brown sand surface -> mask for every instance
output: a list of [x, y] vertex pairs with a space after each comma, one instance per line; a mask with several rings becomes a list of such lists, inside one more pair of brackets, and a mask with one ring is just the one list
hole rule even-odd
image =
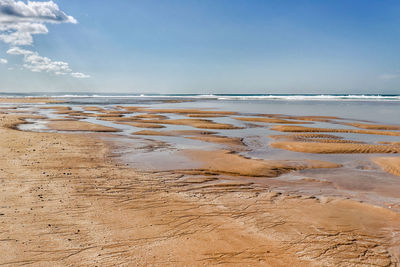
[[106, 111], [104, 109], [99, 107], [93, 106], [84, 106], [86, 107], [81, 107], [86, 111], [91, 111], [102, 112]]
[[333, 120], [341, 120], [342, 118], [331, 116], [289, 116], [285, 115], [284, 117], [288, 119], [302, 120], [307, 121], [327, 122], [331, 122]]
[[315, 142], [298, 142], [289, 141], [285, 142], [272, 142], [270, 145], [275, 148], [285, 149], [287, 150], [306, 153], [320, 153], [324, 154], [337, 153], [400, 153], [400, 147], [392, 145], [377, 145], [354, 143], [347, 143]]
[[0, 103], [62, 103], [65, 101], [58, 99], [47, 98], [39, 97], [33, 97], [29, 98], [0, 98]]
[[103, 132], [117, 132], [121, 131], [115, 128], [114, 128], [88, 122], [80, 121], [52, 121], [47, 124], [47, 126], [51, 129], [61, 131], [84, 131]]
[[270, 135], [269, 137], [276, 139], [290, 139], [295, 140], [312, 139], [316, 139], [316, 140], [324, 138], [325, 139], [341, 139], [343, 138], [335, 135], [326, 134], [310, 133], [295, 133], [297, 134], [283, 135]]
[[136, 106], [114, 106], [119, 109], [124, 110], [131, 112], [142, 112], [142, 110], [146, 110], [147, 109], [146, 107]]
[[90, 114], [91, 113], [87, 113], [80, 111], [68, 109], [60, 108], [58, 109], [54, 109], [57, 110], [52, 113], [57, 114], [62, 114], [69, 115], [74, 116], [72, 115], [78, 116], [86, 114]]
[[199, 109], [146, 109], [145, 111], [149, 113], [164, 113], [183, 114], [203, 114], [222, 115], [233, 115], [237, 114], [237, 112], [223, 111], [203, 110]]
[[134, 120], [139, 119], [168, 119], [168, 117], [163, 115], [155, 114], [142, 114], [140, 115], [133, 116], [128, 118], [131, 119], [136, 119]]
[[103, 113], [108, 114], [117, 114], [115, 115], [122, 114], [130, 114], [135, 112], [123, 110], [112, 110], [106, 109], [102, 111]]
[[45, 107], [40, 107], [40, 109], [50, 109], [60, 111], [67, 111], [71, 110], [71, 107], [65, 106], [47, 106]]
[[84, 115], [88, 117], [93, 117], [97, 118], [102, 117], [109, 117], [113, 118], [117, 117], [121, 117], [124, 115], [122, 114], [106, 113], [85, 113]]
[[98, 120], [108, 121], [115, 122], [128, 122], [133, 120], [129, 119], [129, 117], [125, 117], [115, 116], [115, 115], [110, 117], [106, 116], [108, 117], [97, 117]]
[[222, 173], [241, 176], [264, 177], [276, 177], [282, 174], [292, 171], [297, 170], [321, 168], [337, 168], [342, 166], [339, 164], [324, 161], [310, 160], [306, 160], [300, 161], [292, 160], [265, 160], [249, 159], [237, 154], [222, 150], [220, 151], [211, 151], [189, 150], [182, 152], [186, 155], [195, 160], [203, 163], [201, 170], [206, 170], [215, 173]]
[[196, 140], [200, 140], [202, 141], [215, 143], [228, 145], [231, 146], [245, 146], [243, 142], [242, 143], [242, 138], [232, 137], [223, 136], [217, 135], [209, 135], [207, 136], [198, 136], [186, 137], [188, 138]]
[[288, 135], [272, 135], [268, 136], [276, 140], [282, 140], [292, 142], [303, 142], [310, 143], [308, 142], [323, 143], [341, 143], [358, 144], [362, 144], [365, 142], [351, 140], [347, 140], [343, 139], [340, 137], [332, 135], [322, 134], [290, 134]]
[[239, 183], [227, 182], [226, 186], [210, 186], [211, 181], [185, 184], [185, 180], [174, 174], [151, 174], [138, 172], [112, 161], [107, 144], [91, 136], [65, 134], [22, 132], [7, 128], [21, 121], [10, 115], [0, 115], [0, 182], [2, 190], [0, 197], [0, 265], [9, 266], [167, 266], [201, 266], [206, 265], [235, 266], [394, 266], [399, 263], [399, 247], [400, 215], [390, 210], [348, 200], [291, 195], [269, 192], [267, 188], [259, 188], [249, 183]]
[[389, 173], [391, 173], [395, 175], [400, 176], [400, 157], [377, 157], [372, 159], [373, 161], [374, 162], [380, 166], [383, 170]]
[[364, 129], [381, 130], [400, 130], [400, 126], [398, 125], [393, 125], [375, 124], [357, 123], [345, 123], [345, 125], [349, 125], [355, 127]]
[[138, 131], [131, 134], [138, 135], [145, 135], [164, 136], [182, 136], [201, 135], [211, 135], [217, 133], [215, 132], [208, 131], [194, 130], [181, 130], [163, 131], [159, 131], [145, 130], [141, 130], [143, 131]]
[[237, 113], [238, 112], [222, 111], [207, 110], [197, 109], [152, 109], [144, 107], [130, 106], [118, 106], [116, 107], [121, 108], [126, 110], [139, 112], [148, 113], [162, 113], [169, 114], [167, 113], [174, 114], [181, 114], [185, 115], [190, 114], [214, 115], [236, 115]]
[[116, 122], [119, 124], [129, 125], [134, 127], [143, 128], [165, 128], [165, 126], [158, 124], [145, 123], [135, 122]]
[[383, 144], [389, 144], [396, 145], [400, 145], [400, 142], [396, 142], [382, 141], [378, 141], [378, 143]]
[[305, 121], [309, 121], [314, 122], [312, 121], [323, 122], [330, 122], [333, 120], [341, 120], [343, 119], [338, 117], [332, 116], [297, 116], [281, 114], [257, 114], [257, 116], [275, 118], [282, 119], [301, 120]]
[[283, 119], [275, 118], [254, 117], [253, 117], [235, 117], [234, 119], [242, 121], [253, 122], [271, 123], [290, 124], [301, 124], [310, 123], [312, 122], [308, 122], [300, 121], [302, 122], [296, 121], [291, 121]]
[[216, 114], [188, 114], [185, 116], [195, 118], [211, 118], [224, 117], [228, 115]]
[[347, 129], [325, 128], [308, 127], [302, 126], [277, 125], [270, 128], [272, 130], [284, 132], [330, 132], [351, 133], [364, 134], [381, 135], [396, 136], [400, 136], [400, 132], [387, 131], [377, 130], [363, 130]]
[[150, 119], [146, 120], [137, 120], [137, 122], [148, 123], [156, 123], [163, 124], [180, 125], [191, 126], [191, 127], [203, 129], [242, 129], [239, 127], [235, 126], [231, 124], [219, 123], [214, 122], [210, 120], [204, 119], [173, 119], [165, 120], [159, 119], [155, 120]]

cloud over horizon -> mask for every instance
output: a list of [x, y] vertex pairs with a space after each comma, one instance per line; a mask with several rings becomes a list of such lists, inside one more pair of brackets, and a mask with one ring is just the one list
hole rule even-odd
[[57, 75], [69, 75], [75, 78], [87, 78], [90, 76], [82, 73], [72, 72], [68, 63], [60, 61], [54, 61], [46, 57], [40, 56], [37, 52], [20, 48], [20, 46], [33, 46], [33, 35], [38, 34], [47, 34], [48, 30], [45, 24], [48, 23], [56, 24], [63, 23], [69, 23], [76, 24], [77, 20], [73, 17], [69, 16], [59, 9], [58, 5], [52, 1], [45, 2], [31, 1], [26, 2], [11, 0], [0, 0], [0, 40], [12, 47], [6, 53], [12, 55], [24, 55], [24, 61], [23, 67], [34, 72], [46, 72], [53, 73]]
[[391, 80], [395, 79], [400, 78], [400, 72], [395, 72], [393, 73], [385, 73], [380, 75], [379, 78], [383, 80]]

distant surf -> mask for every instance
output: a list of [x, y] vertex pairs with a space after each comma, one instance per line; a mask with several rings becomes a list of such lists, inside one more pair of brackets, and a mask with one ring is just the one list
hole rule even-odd
[[146, 94], [142, 93], [138, 94], [118, 94], [96, 93], [32, 93], [28, 94], [18, 93], [0, 93], [0, 97], [7, 97], [11, 98], [20, 97], [45, 97], [68, 98], [180, 98], [199, 99], [222, 100], [273, 100], [302, 101], [306, 100], [325, 101], [343, 101], [347, 100], [352, 101], [400, 101], [400, 95], [388, 94]]

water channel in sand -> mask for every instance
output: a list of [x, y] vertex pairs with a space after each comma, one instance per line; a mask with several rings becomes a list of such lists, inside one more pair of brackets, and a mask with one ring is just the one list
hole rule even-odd
[[[397, 101], [370, 101], [366, 102], [348, 101], [234, 101], [196, 100], [191, 102], [167, 103], [154, 99], [142, 102], [135, 99], [133, 103], [116, 99], [102, 101], [84, 98], [80, 99], [75, 98], [61, 104], [44, 105], [36, 104], [12, 105], [18, 107], [9, 112], [31, 112], [46, 118], [32, 118], [25, 120], [29, 123], [19, 125], [19, 130], [34, 131], [71, 132], [48, 128], [52, 121], [72, 120], [81, 121], [118, 129], [115, 133], [102, 133], [103, 138], [115, 144], [115, 155], [123, 162], [135, 168], [148, 171], [173, 172], [203, 168], [205, 163], [188, 156], [183, 152], [190, 150], [213, 151], [228, 150], [247, 158], [265, 160], [318, 160], [341, 164], [341, 168], [316, 168], [294, 169], [275, 177], [257, 177], [221, 172], [213, 175], [221, 180], [236, 180], [252, 182], [277, 190], [303, 193], [314, 195], [340, 196], [365, 201], [394, 209], [400, 209], [400, 194], [397, 189], [400, 185], [400, 177], [385, 172], [370, 159], [394, 155], [373, 153], [321, 154], [305, 153], [270, 147], [270, 143], [276, 140], [271, 135], [283, 135], [288, 133], [271, 130], [273, 126], [282, 124], [238, 120], [237, 118], [259, 118], [261, 114], [282, 114], [286, 116], [334, 116], [338, 119], [298, 121], [297, 126], [337, 129], [359, 129], [345, 124], [350, 122], [387, 124], [400, 125], [400, 108]], [[214, 118], [201, 114], [196, 114], [195, 118], [179, 112], [155, 112], [178, 122], [178, 124], [158, 123], [164, 128], [150, 129], [120, 123], [120, 119], [103, 119], [111, 117], [98, 117], [106, 111], [116, 112], [132, 106], [145, 107], [145, 109], [118, 114], [119, 118], [152, 114], [151, 109], [192, 109], [212, 111], [232, 111], [238, 114], [220, 114]], [[333, 132], [336, 137], [374, 145], [380, 142], [400, 142], [400, 136]], [[185, 124], [184, 120], [189, 119], [205, 119], [216, 123], [233, 125], [238, 129], [204, 129]], [[244, 143], [240, 146], [216, 140], [210, 142], [205, 137], [215, 135], [219, 137], [238, 138]], [[193, 132], [193, 130], [213, 132], [212, 135]], [[153, 134], [139, 134], [143, 130], [152, 130]], [[83, 129], [74, 133], [89, 133]], [[97, 107], [90, 111], [84, 109], [88, 107]], [[159, 131], [161, 135], [154, 135], [154, 131]], [[186, 178], [188, 174], [183, 174], [182, 180]], [[198, 173], [199, 177], [205, 173]]]

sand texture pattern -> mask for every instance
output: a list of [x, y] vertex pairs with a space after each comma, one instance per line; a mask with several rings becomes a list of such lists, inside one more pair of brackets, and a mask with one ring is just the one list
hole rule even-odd
[[329, 142], [332, 140], [321, 140], [321, 142], [272, 142], [270, 145], [275, 148], [285, 149], [298, 152], [311, 153], [324, 153], [328, 154], [333, 153], [400, 153], [400, 147], [393, 145], [379, 145], [365, 144], [361, 144], [354, 142], [347, 143], [346, 141], [342, 142], [339, 140], [334, 140], [334, 142]]
[[391, 173], [395, 175], [400, 176], [400, 157], [376, 157], [378, 158], [373, 158], [373, 161], [377, 164], [385, 171]]
[[118, 132], [121, 131], [115, 128], [104, 126], [97, 124], [88, 122], [80, 121], [51, 121], [53, 122], [48, 123], [48, 127], [51, 129], [62, 131], [82, 131], [103, 132]]
[[213, 171], [230, 172], [239, 175], [262, 175], [270, 177], [293, 170], [309, 168], [337, 168], [338, 164], [314, 160], [288, 161], [264, 161], [248, 159], [226, 151], [186, 151], [204, 164], [204, 176], [186, 177], [176, 172], [140, 172], [114, 160], [112, 153], [115, 144], [103, 141], [97, 133], [89, 135], [68, 133], [23, 132], [16, 129], [16, 125], [24, 122], [16, 115], [0, 114], [0, 256], [0, 266], [226, 266], [398, 266], [400, 253], [400, 214], [387, 209], [346, 199], [274, 192], [265, 185], [258, 185], [251, 182], [219, 179], [209, 173]]
[[379, 130], [363, 130], [347, 129], [325, 128], [306, 127], [302, 126], [301, 126], [276, 125], [278, 126], [274, 126], [270, 129], [277, 131], [286, 132], [327, 132], [348, 133], [365, 134], [378, 135], [399, 136], [400, 136], [400, 132], [387, 131]]

